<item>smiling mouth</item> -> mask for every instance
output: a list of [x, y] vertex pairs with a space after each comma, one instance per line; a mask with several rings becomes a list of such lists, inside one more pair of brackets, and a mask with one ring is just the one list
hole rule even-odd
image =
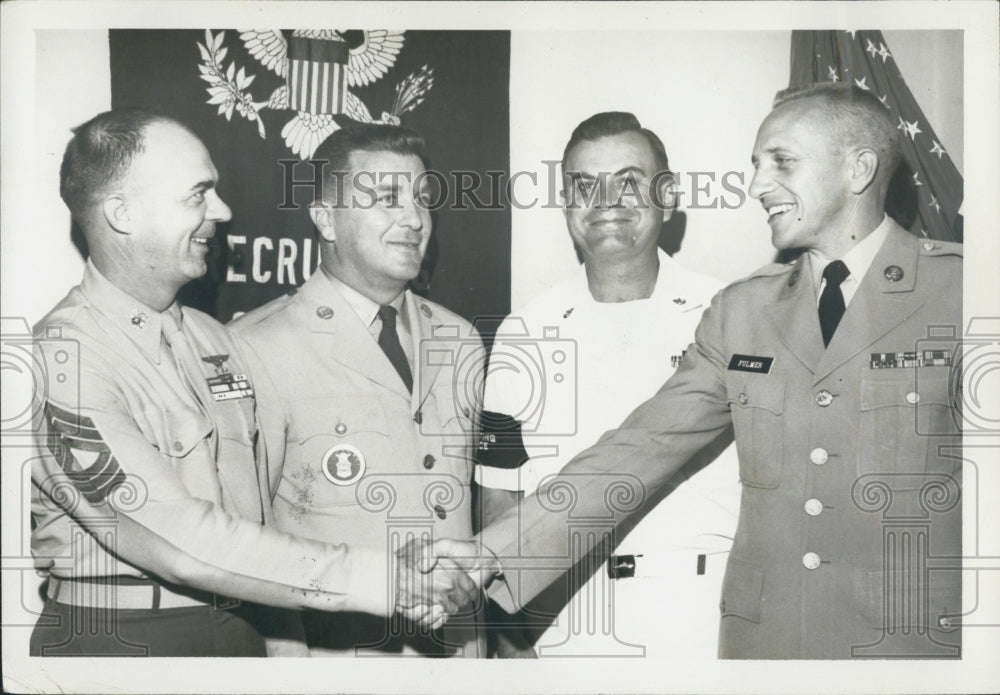
[[766, 208], [766, 212], [768, 216], [769, 221], [791, 210], [795, 207], [793, 204], [783, 203]]
[[196, 237], [191, 238], [191, 242], [202, 246], [209, 247], [212, 243], [212, 238], [204, 237], [206, 238]]

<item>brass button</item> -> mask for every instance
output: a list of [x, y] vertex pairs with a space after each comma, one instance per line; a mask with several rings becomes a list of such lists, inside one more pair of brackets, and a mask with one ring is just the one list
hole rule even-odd
[[179, 452], [183, 449], [183, 444], [179, 441], [175, 441], [173, 444], [174, 449]]
[[890, 265], [884, 269], [884, 276], [892, 282], [896, 282], [900, 280], [904, 277], [904, 271], [898, 265]]
[[744, 393], [740, 393], [737, 398], [738, 402], [742, 405], [746, 405], [748, 401], [748, 396]]
[[946, 629], [953, 627], [953, 621], [948, 617], [941, 617], [938, 622], [939, 626]]
[[929, 251], [931, 251], [935, 249], [935, 244], [932, 242], [927, 241], [929, 242], [924, 242], [922, 245], [924, 250]]
[[464, 407], [466, 408], [463, 408], [463, 413], [466, 418], [469, 418], [471, 415], [471, 411], [468, 407]]
[[335, 426], [335, 431], [338, 435], [342, 435], [346, 433], [347, 429], [346, 425], [340, 422]]
[[920, 395], [916, 392], [909, 392], [906, 396], [906, 400], [908, 404], [914, 405], [918, 403], [920, 399]]
[[816, 398], [816, 403], [821, 407], [826, 407], [830, 405], [833, 401], [833, 396], [828, 390], [822, 390], [817, 393]]
[[828, 453], [825, 449], [817, 447], [810, 452], [809, 458], [812, 463], [818, 465], [825, 464], [828, 460]]
[[437, 517], [442, 520], [446, 519], [447, 513], [445, 509], [440, 505], [435, 505], [434, 510]]
[[823, 510], [823, 504], [817, 499], [813, 498], [806, 501], [804, 507], [807, 514], [811, 516], [817, 516], [821, 514]]
[[333, 309], [329, 307], [324, 305], [317, 308], [316, 311], [316, 315], [320, 318], [326, 320], [331, 319], [334, 315]]
[[427, 453], [423, 460], [423, 467], [428, 470], [433, 468], [435, 463], [435, 459], [433, 455]]
[[809, 552], [804, 555], [802, 559], [802, 563], [804, 567], [810, 570], [814, 570], [820, 566], [821, 562], [819, 555], [813, 552]]

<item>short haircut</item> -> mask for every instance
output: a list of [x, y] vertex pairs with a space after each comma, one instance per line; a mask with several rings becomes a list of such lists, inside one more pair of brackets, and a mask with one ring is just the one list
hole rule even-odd
[[101, 113], [74, 129], [73, 136], [67, 145], [60, 168], [60, 195], [77, 223], [85, 226], [89, 211], [107, 188], [124, 178], [136, 156], [144, 151], [146, 127], [156, 122], [168, 122], [183, 126], [172, 119], [156, 112], [135, 108], [120, 108]]
[[581, 122], [574, 130], [564, 150], [562, 161], [564, 174], [569, 154], [573, 147], [584, 141], [593, 141], [604, 137], [633, 132], [638, 133], [646, 139], [653, 151], [657, 173], [664, 172], [669, 172], [669, 164], [664, 145], [658, 136], [652, 131], [642, 127], [639, 121], [634, 114], [626, 112], [602, 112], [594, 115]]
[[860, 89], [851, 84], [828, 82], [780, 91], [776, 96], [773, 107], [776, 109], [787, 104], [809, 101], [811, 105], [822, 110], [830, 121], [832, 134], [841, 147], [868, 146], [878, 153], [880, 163], [885, 165], [884, 173], [885, 181], [889, 180], [900, 162], [902, 155], [896, 124], [892, 120], [889, 109], [869, 91]]
[[[417, 132], [405, 127], [378, 123], [361, 123], [352, 121], [337, 130], [319, 145], [310, 160], [325, 162], [324, 183], [331, 177], [345, 174], [350, 171], [351, 155], [356, 152], [387, 152], [403, 155], [413, 155], [425, 162], [425, 142]], [[324, 185], [322, 189], [326, 200], [325, 192], [329, 189]], [[333, 190], [341, 190], [335, 184]]]

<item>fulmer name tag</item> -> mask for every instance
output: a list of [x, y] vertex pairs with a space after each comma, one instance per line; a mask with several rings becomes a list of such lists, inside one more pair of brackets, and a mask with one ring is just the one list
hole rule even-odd
[[733, 354], [728, 367], [728, 370], [768, 374], [775, 358], [769, 357], [738, 354]]

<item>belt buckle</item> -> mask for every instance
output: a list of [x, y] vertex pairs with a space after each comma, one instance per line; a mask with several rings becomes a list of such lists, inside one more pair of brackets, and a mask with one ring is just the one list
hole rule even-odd
[[227, 597], [217, 594], [213, 594], [213, 606], [216, 611], [223, 611], [238, 607], [241, 605], [241, 600]]
[[607, 569], [609, 578], [616, 579], [630, 578], [635, 576], [636, 559], [637, 555], [611, 555], [608, 560]]

